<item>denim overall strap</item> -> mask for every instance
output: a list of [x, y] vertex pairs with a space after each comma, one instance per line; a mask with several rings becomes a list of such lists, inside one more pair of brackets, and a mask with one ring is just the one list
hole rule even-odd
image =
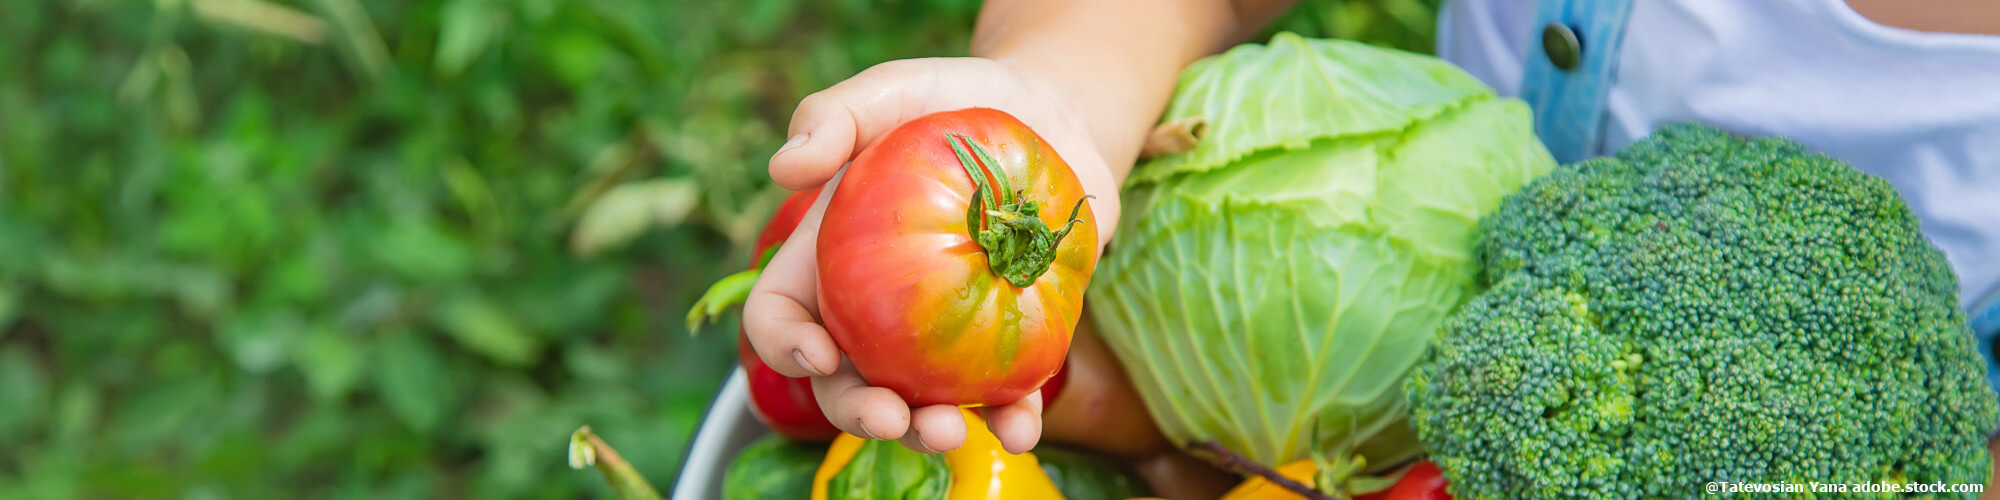
[[1533, 108], [1536, 132], [1557, 161], [1570, 164], [1594, 156], [1599, 145], [1608, 89], [1624, 33], [1631, 0], [1539, 0], [1530, 53], [1526, 56], [1521, 97]]
[[1977, 348], [1986, 364], [1986, 375], [1990, 385], [2000, 391], [2000, 360], [1996, 360], [1994, 345], [1996, 337], [2000, 337], [2000, 289], [1996, 289], [1969, 310], [1969, 323], [1977, 341]]

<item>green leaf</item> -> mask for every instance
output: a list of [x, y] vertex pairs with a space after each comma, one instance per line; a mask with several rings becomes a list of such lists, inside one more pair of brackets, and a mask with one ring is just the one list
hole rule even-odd
[[829, 500], [919, 499], [943, 498], [951, 483], [951, 474], [942, 455], [915, 452], [894, 441], [867, 440], [846, 465], [828, 481], [827, 496]]
[[794, 12], [804, 4], [788, 0], [754, 0], [744, 3], [737, 23], [751, 39], [761, 40], [771, 37], [789, 21], [793, 19]]
[[261, 288], [271, 296], [280, 300], [304, 303], [316, 303], [324, 300], [335, 274], [341, 270], [330, 249], [331, 236], [321, 232], [309, 241], [303, 242], [305, 247], [277, 258], [270, 273], [260, 278]]
[[563, 362], [573, 376], [605, 383], [610, 383], [628, 375], [627, 359], [589, 342], [579, 341], [572, 343], [563, 349]]
[[680, 224], [699, 202], [699, 189], [693, 182], [685, 179], [655, 179], [623, 184], [609, 190], [592, 203], [584, 213], [571, 240], [572, 250], [580, 255], [590, 256], [607, 249], [623, 245], [655, 225], [671, 227]]
[[340, 40], [344, 41], [354, 68], [369, 79], [379, 81], [389, 75], [393, 67], [391, 56], [368, 12], [358, 0], [318, 0], [319, 7], [329, 20]]
[[748, 500], [809, 497], [817, 470], [827, 454], [828, 446], [824, 444], [795, 442], [775, 434], [760, 439], [737, 453], [726, 471], [722, 487], [723, 500]]
[[9, 442], [19, 429], [28, 426], [37, 426], [48, 406], [49, 378], [43, 365], [23, 346], [12, 345], [0, 348], [0, 443]]
[[191, 4], [195, 13], [207, 21], [294, 40], [302, 43], [317, 44], [323, 42], [326, 34], [326, 24], [316, 17], [283, 5], [257, 0], [191, 0]]
[[[211, 413], [219, 405], [222, 395], [221, 378], [176, 370], [156, 374], [150, 379], [134, 385], [128, 397], [122, 398], [113, 409], [115, 415], [108, 425], [107, 440], [115, 446], [130, 449], [151, 449], [188, 439], [187, 433], [216, 427]], [[181, 344], [177, 343], [163, 350], [163, 358], [189, 356], [184, 360], [161, 360], [161, 364], [176, 365], [184, 361], [196, 361], [191, 343]]]
[[72, 381], [59, 393], [53, 406], [52, 436], [58, 443], [75, 444], [83, 442], [97, 426], [102, 417], [101, 390], [91, 381]]
[[6, 281], [0, 281], [0, 339], [4, 339], [7, 333], [15, 320], [20, 317], [21, 310], [22, 294], [16, 286]]
[[517, 321], [480, 295], [469, 293], [461, 293], [437, 311], [437, 320], [460, 345], [493, 361], [508, 366], [525, 366], [537, 358], [543, 347], [538, 338], [520, 329]]
[[447, 369], [436, 350], [420, 334], [410, 331], [392, 331], [382, 335], [376, 348], [377, 365], [373, 371], [376, 390], [380, 392], [391, 413], [405, 425], [421, 433], [428, 433], [435, 429], [452, 410], [458, 398], [448, 378]]
[[192, 317], [208, 319], [216, 318], [230, 311], [233, 291], [230, 276], [219, 270], [207, 267], [186, 267], [171, 270], [172, 281], [167, 284], [170, 293], [177, 299], [182, 310]]
[[466, 242], [447, 230], [430, 223], [411, 220], [399, 220], [373, 231], [373, 236], [362, 240], [372, 244], [374, 257], [392, 272], [416, 281], [433, 282], [455, 280], [470, 273], [472, 265], [472, 250]]
[[289, 354], [294, 350], [292, 346], [301, 328], [298, 318], [288, 312], [279, 311], [239, 315], [228, 320], [221, 328], [220, 337], [237, 366], [248, 373], [255, 374], [267, 373], [280, 367], [289, 360]]
[[493, 206], [492, 194], [487, 182], [472, 165], [463, 158], [454, 157], [442, 164], [441, 173], [446, 185], [465, 211], [470, 215], [476, 218], [490, 217]]
[[345, 396], [361, 378], [364, 366], [361, 349], [348, 333], [327, 325], [318, 325], [306, 331], [303, 337], [293, 344], [294, 350], [291, 355], [315, 397], [324, 400], [337, 400]]
[[500, 9], [489, 0], [451, 0], [442, 8], [439, 40], [434, 57], [434, 69], [445, 76], [456, 76], [486, 49], [489, 44], [504, 30], [507, 21], [506, 12]]
[[550, 52], [549, 57], [555, 75], [571, 87], [585, 87], [598, 77], [603, 69], [610, 61], [615, 51], [597, 34], [591, 31], [573, 30], [556, 35], [544, 48]]

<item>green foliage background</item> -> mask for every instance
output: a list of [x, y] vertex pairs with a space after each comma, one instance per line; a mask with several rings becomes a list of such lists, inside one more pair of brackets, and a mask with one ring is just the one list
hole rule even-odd
[[[693, 339], [678, 325], [681, 314], [706, 283], [746, 264], [744, 246], [783, 193], [764, 178], [762, 161], [778, 144], [792, 105], [804, 95], [886, 59], [961, 54], [978, 2], [965, 0], [683, 2], [640, 0], [154, 0], [27, 0], [8, 4], [0, 23], [0, 195], [0, 498], [559, 498], [607, 494], [596, 474], [564, 467], [567, 433], [589, 423], [664, 490], [671, 484], [692, 430], [732, 359], [734, 323]], [[1428, 51], [1436, 0], [1309, 2], [1272, 27]]]

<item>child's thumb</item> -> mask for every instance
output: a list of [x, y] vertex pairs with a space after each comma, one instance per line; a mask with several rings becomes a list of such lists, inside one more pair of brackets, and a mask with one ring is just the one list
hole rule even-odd
[[801, 190], [821, 185], [873, 140], [904, 121], [922, 114], [926, 93], [934, 80], [920, 76], [923, 61], [903, 60], [880, 64], [834, 86], [808, 96], [800, 102], [791, 119], [787, 142], [770, 159], [769, 172], [775, 182], [788, 189]]

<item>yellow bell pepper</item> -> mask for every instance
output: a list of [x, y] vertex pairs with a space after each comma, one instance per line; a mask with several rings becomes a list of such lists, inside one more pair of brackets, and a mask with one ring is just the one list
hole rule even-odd
[[[963, 409], [968, 433], [965, 445], [942, 454], [951, 473], [951, 481], [946, 500], [1059, 500], [1063, 498], [1032, 453], [1015, 454], [1007, 453], [976, 412]], [[866, 441], [850, 434], [842, 434], [833, 441], [827, 453], [827, 457], [815, 475], [811, 500], [828, 500], [828, 483], [852, 458]]]
[[[1290, 490], [1272, 483], [1263, 477], [1259, 476], [1246, 481], [1223, 496], [1221, 500], [1297, 500], [1305, 498]], [[1281, 476], [1298, 481], [1308, 486], [1315, 486], [1316, 466], [1312, 460], [1301, 460], [1281, 466], [1277, 470]]]

